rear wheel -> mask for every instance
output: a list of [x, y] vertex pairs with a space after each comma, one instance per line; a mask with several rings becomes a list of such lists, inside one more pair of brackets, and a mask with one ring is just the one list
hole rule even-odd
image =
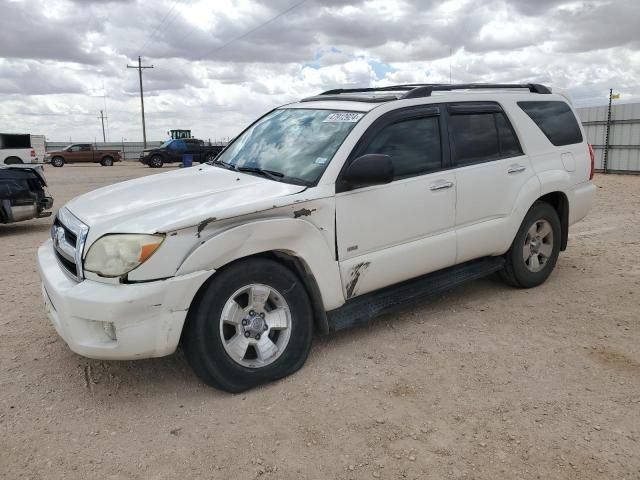
[[24, 162], [18, 157], [13, 156], [6, 158], [4, 162], [6, 165], [10, 165], [23, 164]]
[[154, 155], [149, 161], [149, 166], [153, 168], [161, 168], [163, 165], [163, 160], [161, 156], [159, 155]]
[[51, 165], [55, 167], [62, 167], [64, 164], [65, 163], [63, 158], [58, 156], [59, 157], [53, 157], [51, 161]]
[[111, 157], [106, 157], [101, 160], [101, 165], [104, 166], [113, 166], [113, 158]]
[[284, 377], [298, 370], [304, 363], [310, 350], [313, 327], [312, 312], [306, 290], [295, 274], [277, 262], [267, 259], [252, 259], [239, 262], [217, 273], [199, 296], [197, 303], [192, 306], [184, 337], [184, 347], [187, 359], [198, 376], [209, 385], [231, 392], [239, 392], [258, 385]]
[[505, 269], [500, 273], [504, 281], [513, 286], [521, 288], [529, 288], [537, 286], [543, 283], [553, 271], [559, 255], [561, 242], [561, 224], [556, 210], [546, 202], [536, 202], [531, 208], [525, 217], [510, 249], [505, 255]]

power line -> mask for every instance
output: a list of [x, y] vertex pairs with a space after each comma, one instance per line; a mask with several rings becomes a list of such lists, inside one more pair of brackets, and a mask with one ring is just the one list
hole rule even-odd
[[[177, 5], [179, 0], [175, 0], [172, 5], [172, 6], [155, 28], [140, 49], [141, 54], [150, 42], [154, 39], [162, 26], [167, 19], [170, 15], [175, 9]], [[168, 27], [169, 23], [167, 26]]]
[[147, 145], [146, 134], [145, 116], [144, 107], [143, 90], [142, 75], [142, 70], [145, 69], [154, 68], [154, 65], [148, 66], [142, 66], [140, 55], [138, 58], [138, 66], [131, 66], [127, 64], [127, 68], [134, 68], [138, 70], [139, 76], [140, 97], [141, 103], [142, 123], [143, 133], [143, 137], [144, 149]]
[[260, 29], [272, 23], [308, 1], [309, 0], [303, 0], [294, 4], [285, 10], [279, 13], [273, 17], [260, 24], [241, 35], [230, 40], [222, 45], [219, 46], [206, 53], [206, 55], [210, 55], [219, 51], [233, 43], [244, 38], [245, 38]]

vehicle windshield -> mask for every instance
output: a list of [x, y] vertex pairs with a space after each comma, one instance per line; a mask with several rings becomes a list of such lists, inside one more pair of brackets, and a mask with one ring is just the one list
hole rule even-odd
[[168, 145], [174, 140], [172, 139], [166, 141], [159, 147], [157, 148], [162, 149], [168, 147]]
[[241, 171], [245, 169], [251, 173], [267, 172], [268, 178], [289, 183], [312, 185], [319, 179], [335, 153], [347, 135], [364, 114], [359, 112], [305, 109], [279, 109], [270, 113], [255, 123], [235, 140], [214, 162], [233, 167]]

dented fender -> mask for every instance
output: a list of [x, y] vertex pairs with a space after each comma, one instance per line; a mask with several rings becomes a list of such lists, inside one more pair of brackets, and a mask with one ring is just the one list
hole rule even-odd
[[224, 230], [205, 241], [186, 258], [175, 275], [184, 275], [195, 271], [217, 269], [233, 261], [253, 255], [270, 251], [284, 252], [300, 259], [315, 279], [319, 289], [325, 310], [330, 310], [341, 306], [345, 301], [341, 286], [339, 268], [332, 250], [325, 237], [317, 226], [302, 218], [309, 216], [304, 214], [291, 218], [273, 218], [253, 221]]

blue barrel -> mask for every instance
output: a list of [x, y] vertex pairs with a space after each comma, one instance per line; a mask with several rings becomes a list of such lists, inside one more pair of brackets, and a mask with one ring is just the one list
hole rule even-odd
[[185, 167], [191, 167], [193, 163], [193, 154], [183, 154], [182, 159], [182, 166]]

